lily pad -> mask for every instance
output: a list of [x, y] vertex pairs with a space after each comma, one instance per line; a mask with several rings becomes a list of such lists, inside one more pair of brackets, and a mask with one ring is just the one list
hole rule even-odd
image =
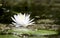
[[0, 35], [0, 38], [20, 38], [20, 37], [13, 35]]
[[13, 31], [19, 34], [26, 34], [37, 35], [47, 35], [58, 34], [58, 32], [57, 31], [45, 30], [36, 30], [26, 29], [22, 28], [24, 29], [16, 29]]

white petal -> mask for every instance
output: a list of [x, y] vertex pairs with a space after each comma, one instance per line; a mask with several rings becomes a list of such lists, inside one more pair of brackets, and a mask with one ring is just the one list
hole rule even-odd
[[29, 21], [30, 23], [35, 19], [33, 19]]
[[11, 17], [14, 22], [16, 22], [16, 20], [12, 17]]

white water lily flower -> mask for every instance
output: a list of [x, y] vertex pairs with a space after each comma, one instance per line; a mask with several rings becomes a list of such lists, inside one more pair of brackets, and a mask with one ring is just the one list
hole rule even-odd
[[13, 17], [11, 17], [14, 22], [11, 22], [17, 27], [21, 26], [25, 27], [29, 25], [31, 25], [35, 22], [32, 21], [35, 19], [31, 19], [30, 21], [30, 15], [28, 14], [23, 13], [25, 14], [18, 13], [20, 14], [14, 15], [14, 19]]

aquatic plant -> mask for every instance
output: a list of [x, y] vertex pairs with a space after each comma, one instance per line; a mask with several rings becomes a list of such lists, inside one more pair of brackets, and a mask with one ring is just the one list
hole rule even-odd
[[29, 26], [27, 25], [31, 25], [35, 22], [32, 21], [35, 19], [30, 19], [30, 14], [27, 14], [23, 13], [25, 14], [19, 13], [16, 15], [13, 16], [15, 17], [11, 17], [14, 22], [11, 23], [13, 24], [17, 27], [23, 26], [24, 27]]

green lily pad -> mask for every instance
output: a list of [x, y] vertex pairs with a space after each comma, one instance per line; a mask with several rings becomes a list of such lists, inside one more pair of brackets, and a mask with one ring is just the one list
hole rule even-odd
[[0, 38], [20, 38], [20, 37], [13, 35], [0, 35]]
[[34, 31], [30, 29], [15, 29], [14, 32], [21, 34], [28, 34], [39, 35], [47, 35], [58, 34], [58, 32], [57, 31], [45, 30], [34, 30]]

